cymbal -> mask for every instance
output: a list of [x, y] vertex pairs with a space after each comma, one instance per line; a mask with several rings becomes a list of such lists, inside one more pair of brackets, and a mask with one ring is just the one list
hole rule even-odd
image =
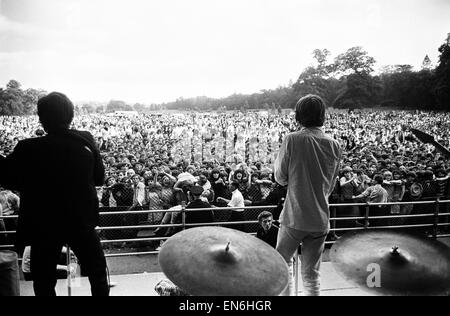
[[287, 264], [281, 255], [272, 247], [258, 238], [236, 230], [219, 227], [197, 227], [180, 232], [171, 237], [163, 244], [159, 256], [159, 263], [166, 276], [176, 285], [191, 295], [204, 296], [277, 296], [287, 287], [289, 274]]
[[335, 270], [348, 281], [369, 292], [386, 295], [444, 295], [450, 292], [450, 248], [441, 243], [401, 231], [394, 231], [387, 229], [379, 229], [347, 233], [337, 241], [331, 249], [330, 256]]

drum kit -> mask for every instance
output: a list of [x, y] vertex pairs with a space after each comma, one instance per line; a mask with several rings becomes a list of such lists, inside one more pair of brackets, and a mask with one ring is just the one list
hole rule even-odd
[[[199, 227], [183, 231], [171, 237], [164, 243], [159, 256], [160, 266], [167, 277], [178, 287], [191, 295], [200, 296], [277, 296], [287, 287], [289, 275], [287, 264], [279, 253], [267, 244], [253, 236], [233, 229], [217, 227]], [[408, 233], [384, 229], [386, 230], [368, 230], [349, 233], [340, 238], [333, 246], [330, 251], [331, 260], [336, 271], [345, 279], [363, 290], [382, 295], [448, 295], [450, 291], [450, 248], [439, 242], [419, 237]]]
[[387, 229], [369, 230], [348, 233], [341, 237], [332, 247], [330, 257], [336, 271], [348, 281], [369, 292], [382, 295], [409, 296], [443, 295], [450, 294], [450, 248], [442, 243], [401, 231], [394, 231]]
[[163, 244], [159, 256], [160, 266], [167, 277], [176, 285], [191, 295], [200, 296], [274, 296], [280, 294], [286, 287], [288, 283], [288, 267], [282, 256], [269, 245], [257, 238], [236, 230], [218, 227], [199, 227], [186, 230], [174, 235]]

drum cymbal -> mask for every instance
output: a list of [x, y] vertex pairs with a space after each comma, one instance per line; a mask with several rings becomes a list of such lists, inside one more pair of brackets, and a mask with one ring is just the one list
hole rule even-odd
[[400, 231], [394, 231], [386, 229], [353, 232], [346, 234], [333, 245], [330, 254], [331, 260], [336, 271], [348, 281], [359, 286], [361, 289], [385, 295], [446, 295], [450, 290], [450, 248], [439, 242], [431, 240]]
[[176, 285], [191, 295], [206, 296], [278, 296], [288, 285], [288, 267], [282, 256], [269, 245], [255, 237], [236, 230], [218, 227], [199, 227], [186, 230], [174, 235], [163, 244], [159, 256], [159, 263], [166, 276]]

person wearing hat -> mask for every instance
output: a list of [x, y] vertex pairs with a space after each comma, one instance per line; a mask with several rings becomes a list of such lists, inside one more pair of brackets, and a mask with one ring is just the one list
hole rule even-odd
[[[185, 210], [193, 209], [212, 208], [210, 204], [202, 199], [202, 195], [204, 191], [203, 186], [195, 185], [190, 187], [189, 191], [189, 199], [190, 201]], [[210, 223], [214, 223], [214, 218], [212, 210], [207, 210], [203, 211], [186, 211], [186, 224]]]
[[[0, 185], [19, 192], [21, 199], [16, 241], [17, 253], [22, 253], [25, 246], [31, 245], [33, 283], [34, 291], [37, 296], [55, 296], [57, 258], [64, 244], [68, 244], [80, 260], [90, 282], [92, 296], [108, 296], [109, 292], [106, 269], [106, 259], [95, 227], [99, 225], [99, 204], [96, 186], [103, 186], [105, 174], [104, 167], [99, 150], [91, 133], [70, 129], [74, 115], [74, 105], [63, 93], [53, 92], [39, 99], [37, 106], [39, 119], [47, 135], [42, 137], [27, 139], [19, 142], [12, 153], [6, 158], [0, 160]], [[40, 185], [35, 185], [37, 179]]]

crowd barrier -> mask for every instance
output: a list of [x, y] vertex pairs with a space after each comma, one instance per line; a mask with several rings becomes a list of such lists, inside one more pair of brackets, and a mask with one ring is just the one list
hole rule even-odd
[[[359, 230], [384, 228], [393, 229], [408, 229], [419, 230], [434, 239], [450, 237], [450, 200], [443, 200], [437, 199], [433, 201], [422, 201], [379, 203], [364, 203], [330, 204], [331, 217], [330, 222], [331, 227], [330, 234]], [[101, 241], [105, 248], [109, 245], [120, 245], [119, 250], [126, 243], [148, 243], [164, 241], [170, 237], [140, 237], [138, 232], [133, 238], [108, 239], [107, 232], [116, 231], [122, 232], [127, 231], [134, 231], [143, 232], [161, 227], [183, 230], [193, 227], [204, 226], [221, 226], [232, 227], [236, 225], [243, 225], [248, 233], [254, 235], [255, 225], [259, 225], [256, 217], [261, 211], [274, 209], [278, 206], [244, 207], [246, 218], [255, 217], [248, 220], [237, 222], [228, 221], [229, 218], [221, 213], [229, 213], [233, 210], [243, 208], [232, 208], [188, 209], [183, 205], [181, 210], [138, 210], [118, 211], [111, 210], [99, 213], [101, 217], [110, 216], [119, 216], [123, 219], [129, 216], [148, 216], [160, 212], [176, 212], [180, 214], [180, 223], [173, 223], [164, 225], [140, 223], [136, 225], [112, 226], [101, 226], [97, 228], [101, 237]], [[186, 223], [186, 212], [195, 212], [209, 210], [214, 212], [215, 222], [190, 224]], [[401, 214], [376, 216], [370, 213], [380, 207], [391, 207], [396, 205], [401, 206], [413, 206], [408, 214]], [[118, 257], [131, 256], [154, 255], [159, 254], [158, 250], [150, 251], [116, 252], [106, 251], [106, 257]], [[363, 210], [361, 216], [337, 216], [339, 208], [347, 208], [359, 207]], [[297, 251], [294, 257], [294, 278], [296, 294], [298, 293], [299, 283], [298, 267], [299, 263]], [[348, 222], [363, 221], [360, 227], [337, 227], [339, 222]], [[67, 290], [68, 296], [72, 296], [72, 276], [68, 273]], [[384, 225], [385, 221], [400, 219], [405, 222], [398, 225]], [[0, 221], [7, 220], [17, 220], [17, 216], [0, 216]], [[0, 236], [14, 235], [16, 231], [2, 231]], [[8, 245], [0, 245], [0, 250], [13, 249], [13, 244]], [[326, 244], [333, 244], [335, 240], [327, 240]], [[70, 264], [70, 256], [68, 255], [68, 267]]]
[[[236, 225], [244, 226], [247, 233], [255, 235], [259, 224], [257, 218], [258, 214], [265, 210], [271, 211], [278, 206], [272, 205], [258, 206], [243, 207], [245, 220], [238, 222], [228, 220], [233, 210], [243, 208], [213, 207], [209, 209], [187, 209], [183, 206], [180, 210], [129, 210], [123, 211], [117, 208], [101, 208], [100, 216], [102, 225], [97, 228], [100, 235], [102, 244], [106, 246], [120, 244], [121, 248], [124, 244], [131, 243], [157, 242], [168, 239], [170, 237], [145, 237], [152, 234], [152, 230], [159, 228], [171, 228], [177, 231], [200, 226], [224, 226], [232, 228]], [[392, 202], [388, 203], [362, 203], [330, 204], [331, 217], [330, 222], [331, 227], [330, 233], [342, 233], [359, 230], [380, 228], [397, 229], [419, 229], [425, 232], [433, 239], [449, 237], [450, 200], [443, 200], [437, 199], [433, 201]], [[213, 210], [214, 222], [190, 224], [186, 223], [186, 212], [195, 212]], [[409, 214], [400, 214], [381, 215], [370, 214], [378, 207], [390, 207], [395, 205], [402, 206], [409, 205], [413, 207]], [[149, 220], [155, 214], [178, 213], [179, 219], [177, 223], [161, 224]], [[158, 251], [123, 253], [114, 253], [114, 247], [108, 247], [107, 257], [153, 254], [157, 255]], [[343, 216], [339, 209], [348, 207], [363, 210], [359, 216]], [[10, 241], [14, 239], [15, 231], [0, 231], [0, 238], [6, 236]], [[0, 221], [9, 220], [17, 220], [18, 216], [0, 216]], [[0, 244], [0, 249], [12, 249], [14, 244]], [[339, 223], [355, 223], [359, 221], [358, 225], [348, 226], [343, 226]], [[399, 220], [403, 221], [399, 224], [390, 224], [389, 220]], [[333, 244], [334, 240], [328, 240], [326, 244]]]

